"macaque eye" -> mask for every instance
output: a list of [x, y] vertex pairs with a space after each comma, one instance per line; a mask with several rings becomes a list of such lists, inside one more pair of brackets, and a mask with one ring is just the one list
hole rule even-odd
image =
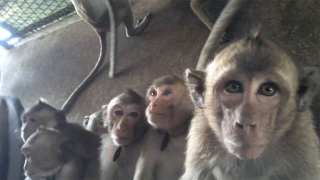
[[140, 115], [136, 112], [133, 112], [129, 113], [129, 117], [130, 116], [134, 118], [136, 118]]
[[166, 96], [171, 94], [172, 93], [168, 90], [167, 90], [162, 94]]
[[104, 126], [104, 125], [103, 121], [99, 121], [98, 124], [100, 126]]
[[157, 93], [154, 89], [152, 92], [151, 90], [150, 96], [156, 96], [157, 94]]
[[33, 122], [37, 121], [33, 118], [30, 118], [31, 123], [32, 122]]
[[226, 92], [231, 93], [239, 93], [243, 92], [243, 90], [240, 82], [236, 81], [231, 81], [227, 83], [224, 89], [225, 89]]
[[119, 116], [122, 116], [123, 115], [123, 111], [119, 110], [116, 110], [114, 113]]
[[266, 96], [272, 96], [276, 94], [277, 90], [277, 86], [275, 84], [271, 83], [267, 83], [263, 85], [262, 85], [259, 90], [259, 94]]

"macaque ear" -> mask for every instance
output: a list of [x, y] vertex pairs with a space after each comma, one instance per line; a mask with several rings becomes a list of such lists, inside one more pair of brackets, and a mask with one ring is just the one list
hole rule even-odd
[[187, 69], [186, 72], [186, 78], [185, 78], [191, 97], [192, 100], [196, 108], [200, 108], [203, 109], [204, 107], [204, 97], [205, 89], [204, 82], [205, 74], [203, 71], [199, 71]]
[[64, 160], [67, 161], [71, 160], [74, 156], [76, 146], [75, 142], [74, 142], [71, 140], [65, 140], [63, 141], [62, 142], [60, 146], [61, 154], [61, 155]]
[[89, 120], [89, 116], [85, 116], [84, 118], [83, 125], [85, 128], [87, 125]]
[[64, 111], [59, 111], [61, 110], [57, 111], [55, 116], [58, 124], [62, 124], [67, 123], [66, 116]]
[[306, 110], [311, 106], [313, 98], [319, 90], [320, 76], [320, 69], [315, 67], [306, 67], [301, 71], [299, 79], [300, 81], [298, 92], [298, 111], [301, 112], [305, 111]]
[[103, 120], [105, 120], [107, 116], [108, 111], [107, 113], [108, 109], [107, 111], [108, 108], [108, 105], [104, 105], [100, 108], [102, 108], [101, 112], [101, 116]]
[[38, 101], [36, 102], [39, 104], [48, 104], [48, 101], [44, 98], [40, 97]]
[[106, 105], [102, 105], [101, 109], [104, 110], [106, 110], [108, 108], [108, 104]]

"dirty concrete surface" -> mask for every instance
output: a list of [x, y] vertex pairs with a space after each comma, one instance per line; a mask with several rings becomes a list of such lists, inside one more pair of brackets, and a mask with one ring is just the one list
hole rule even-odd
[[[78, 98], [68, 113], [69, 121], [82, 123], [83, 117], [96, 111], [104, 104], [108, 103], [111, 98], [128, 88], [132, 88], [142, 95], [146, 93], [147, 88], [154, 79], [163, 75], [174, 74], [183, 76], [186, 68], [195, 68], [201, 50], [209, 33], [208, 29], [193, 13], [187, 0], [130, 0], [136, 18], [141, 18], [149, 12], [153, 13], [153, 18], [147, 29], [139, 36], [128, 39], [125, 35], [125, 31], [122, 25], [118, 28], [118, 49], [116, 67], [116, 76], [113, 80], [108, 78], [108, 67], [106, 67]], [[87, 75], [93, 67], [99, 55], [99, 41], [94, 31], [85, 23], [81, 21], [72, 24], [42, 38], [36, 39], [13, 49], [1, 58], [1, 69], [3, 77], [3, 85], [1, 94], [18, 96], [26, 108], [34, 104], [39, 97], [47, 99], [54, 107], [59, 108], [73, 91]], [[245, 8], [240, 12], [229, 31], [231, 37], [238, 38], [246, 35], [254, 28], [261, 23], [263, 32], [272, 40], [282, 48], [301, 66], [315, 66], [320, 67], [320, 32], [320, 0], [255, 0], [246, 4]], [[222, 0], [213, 0], [210, 9], [213, 19], [218, 16], [226, 1]], [[320, 118], [319, 94], [315, 99], [312, 109], [318, 123]]]

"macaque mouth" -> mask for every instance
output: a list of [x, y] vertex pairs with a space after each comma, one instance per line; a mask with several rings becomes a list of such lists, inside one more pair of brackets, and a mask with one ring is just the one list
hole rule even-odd
[[114, 139], [118, 139], [127, 140], [132, 139], [129, 137], [123, 137], [117, 136], [113, 136]]
[[151, 115], [156, 115], [163, 116], [167, 116], [167, 114], [159, 113], [154, 112], [150, 112]]
[[255, 144], [241, 143], [237, 143], [229, 139], [225, 139], [225, 141], [224, 139], [225, 143], [230, 144], [235, 147], [240, 148], [264, 148], [267, 146], [263, 144]]

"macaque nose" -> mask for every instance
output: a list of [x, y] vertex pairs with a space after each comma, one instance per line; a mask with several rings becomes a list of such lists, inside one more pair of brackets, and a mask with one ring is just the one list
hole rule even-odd
[[159, 105], [155, 102], [151, 102], [150, 106], [150, 110], [153, 110]]
[[256, 124], [254, 123], [247, 123], [243, 122], [241, 123], [237, 121], [235, 124], [238, 129], [252, 128], [250, 129], [252, 129], [256, 127]]

